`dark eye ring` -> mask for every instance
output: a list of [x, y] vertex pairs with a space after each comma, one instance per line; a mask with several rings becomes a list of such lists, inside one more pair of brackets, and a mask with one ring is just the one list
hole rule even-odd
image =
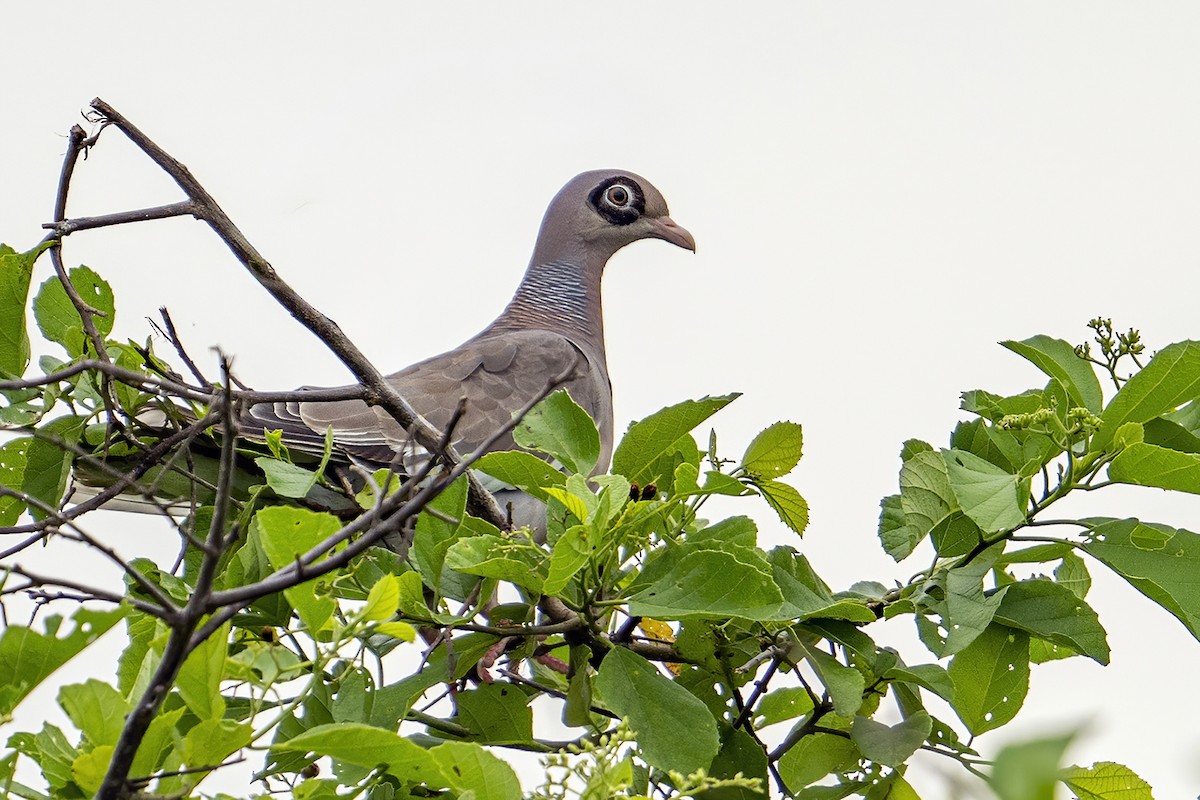
[[627, 208], [631, 206], [633, 197], [632, 193], [629, 188], [621, 184], [614, 184], [607, 189], [604, 196], [605, 200], [611, 205], [617, 208]]

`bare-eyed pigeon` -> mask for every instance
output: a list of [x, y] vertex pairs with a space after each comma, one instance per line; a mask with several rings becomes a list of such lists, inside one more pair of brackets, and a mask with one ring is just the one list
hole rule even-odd
[[[564, 388], [596, 422], [602, 443], [598, 470], [607, 468], [613, 449], [612, 395], [605, 354], [601, 300], [601, 277], [608, 259], [622, 247], [640, 239], [655, 238], [695, 251], [694, 237], [671, 219], [662, 194], [644, 178], [622, 170], [598, 170], [577, 175], [558, 192], [546, 211], [528, 268], [510, 303], [492, 323], [459, 347], [415, 364], [387, 377], [417, 412], [437, 428], [447, 425], [461, 398], [466, 398], [465, 414], [454, 429], [453, 446], [461, 453], [471, 452], [547, 386], [548, 381], [575, 368]], [[390, 465], [399, 457], [410, 467], [423, 451], [409, 440], [405, 430], [383, 410], [357, 400], [263, 404], [252, 406], [239, 422], [243, 435], [259, 438], [266, 431], [282, 430], [284, 444], [295, 450], [321, 453], [328, 428], [338, 453], [368, 468]], [[515, 526], [544, 527], [544, 506], [521, 493], [501, 488], [496, 494], [502, 508], [509, 505]], [[494, 450], [513, 449], [511, 434], [497, 441]]]

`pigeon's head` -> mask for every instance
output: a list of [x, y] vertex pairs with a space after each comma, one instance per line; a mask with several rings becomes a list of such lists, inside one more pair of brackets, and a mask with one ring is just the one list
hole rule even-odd
[[598, 170], [580, 174], [567, 183], [554, 198], [546, 212], [535, 254], [535, 261], [546, 263], [579, 256], [587, 263], [603, 265], [613, 253], [628, 244], [645, 238], [658, 238], [694, 252], [696, 248], [693, 236], [670, 218], [665, 198], [651, 183], [636, 174], [620, 170]]

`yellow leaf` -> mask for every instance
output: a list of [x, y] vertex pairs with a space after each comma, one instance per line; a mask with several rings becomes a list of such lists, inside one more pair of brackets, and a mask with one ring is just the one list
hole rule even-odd
[[416, 637], [416, 631], [414, 627], [404, 622], [386, 622], [377, 626], [375, 629], [378, 633], [400, 639], [406, 642], [413, 642]]

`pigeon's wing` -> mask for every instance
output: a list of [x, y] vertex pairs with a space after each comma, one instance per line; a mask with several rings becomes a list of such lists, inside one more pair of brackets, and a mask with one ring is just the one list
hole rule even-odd
[[[603, 467], [612, 451], [611, 389], [603, 360], [590, 357], [564, 335], [542, 330], [507, 331], [472, 340], [456, 349], [417, 363], [387, 378], [420, 415], [440, 430], [448, 425], [461, 399], [466, 401], [464, 414], [453, 431], [452, 444], [461, 453], [472, 452], [559, 376], [570, 375], [564, 385], [575, 401], [595, 419], [601, 431]], [[244, 435], [260, 439], [265, 431], [282, 430], [285, 445], [301, 452], [321, 453], [327, 429], [331, 430], [336, 449], [358, 461], [380, 465], [392, 463], [398, 455], [408, 467], [420, 461], [423, 451], [387, 412], [357, 399], [331, 402], [294, 402], [253, 405], [238, 423]], [[502, 450], [516, 447], [510, 434], [505, 434], [490, 449]]]

